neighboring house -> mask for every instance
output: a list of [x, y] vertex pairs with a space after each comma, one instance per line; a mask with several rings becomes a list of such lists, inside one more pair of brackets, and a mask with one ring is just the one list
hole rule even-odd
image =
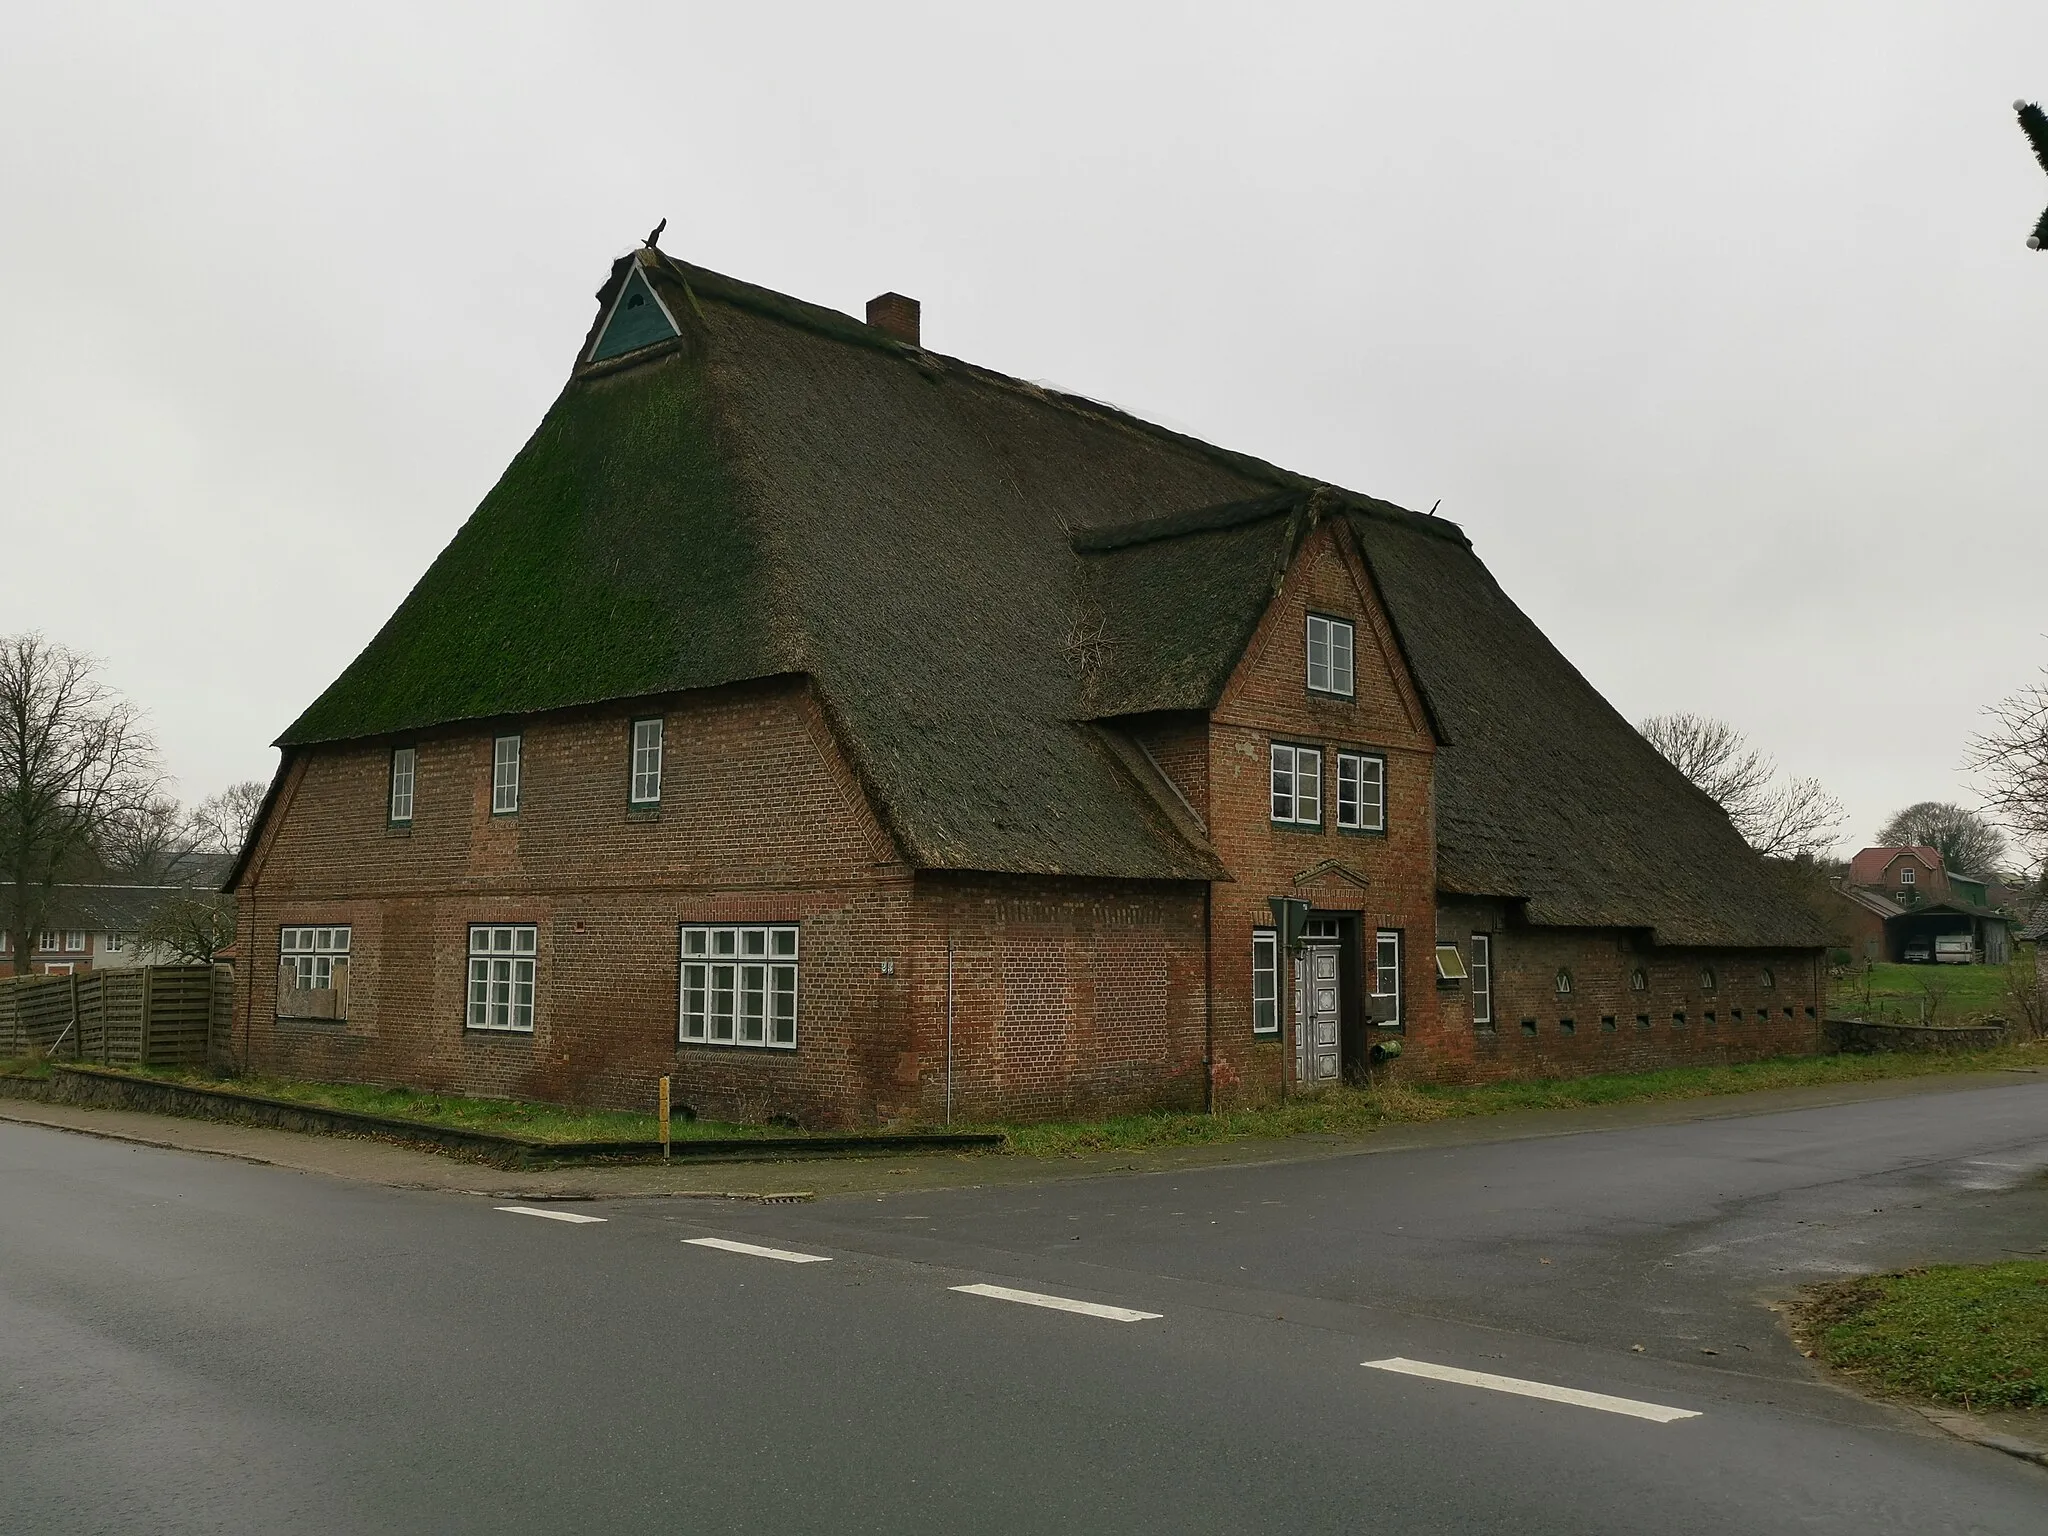
[[1952, 894], [1950, 879], [1940, 852], [1932, 847], [1869, 847], [1858, 852], [1851, 861], [1846, 883], [1858, 888], [1880, 892], [1902, 906], [1921, 901], [1943, 901]]
[[260, 821], [229, 882], [241, 905], [235, 1054], [264, 1071], [644, 1107], [660, 1074], [701, 1114], [828, 1123], [1046, 1116], [1238, 1102], [1361, 1076], [1373, 1060], [1418, 1079], [1469, 1080], [1758, 1057], [1820, 1047], [1825, 935], [1801, 901], [1776, 889], [1722, 811], [1652, 750], [1502, 592], [1459, 528], [921, 348], [913, 302], [886, 294], [862, 322], [643, 250], [616, 264], [564, 392], [501, 480], [358, 659], [290, 727]]
[[1851, 862], [1844, 894], [1877, 910], [1877, 902], [1894, 909], [1884, 917], [1884, 959], [1894, 961], [2004, 964], [2010, 957], [2011, 936], [2008, 916], [1987, 903], [1987, 881], [1947, 871], [1939, 851], [1930, 847], [1874, 847], [1861, 850]]
[[[167, 898], [191, 896], [192, 885], [59, 884], [54, 889], [45, 929], [27, 956], [29, 970], [38, 974], [61, 974], [125, 968], [162, 960], [139, 950], [135, 937], [149, 915]], [[0, 933], [0, 976], [23, 973], [10, 935]]]

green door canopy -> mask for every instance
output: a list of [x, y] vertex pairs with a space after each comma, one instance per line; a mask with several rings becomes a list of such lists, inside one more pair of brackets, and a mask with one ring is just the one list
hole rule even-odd
[[669, 339], [680, 333], [637, 266], [632, 272], [591, 354], [591, 361], [600, 361]]

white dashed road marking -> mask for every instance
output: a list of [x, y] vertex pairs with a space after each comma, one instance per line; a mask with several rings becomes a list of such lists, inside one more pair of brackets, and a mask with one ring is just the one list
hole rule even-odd
[[521, 1206], [504, 1206], [495, 1208], [502, 1212], [537, 1217], [566, 1223], [581, 1224], [603, 1223], [607, 1218], [568, 1211]]
[[784, 1250], [713, 1237], [682, 1240], [689, 1244], [745, 1255], [801, 1264], [830, 1262], [829, 1257]]
[[1124, 1322], [1132, 1322], [1162, 1318], [1161, 1314], [1082, 1301], [988, 1284], [972, 1284], [950, 1287], [957, 1292]]
[[1520, 1379], [1409, 1360], [1397, 1357], [1363, 1363], [1364, 1367], [1547, 1400], [1664, 1423], [1701, 1416], [1698, 1412]]

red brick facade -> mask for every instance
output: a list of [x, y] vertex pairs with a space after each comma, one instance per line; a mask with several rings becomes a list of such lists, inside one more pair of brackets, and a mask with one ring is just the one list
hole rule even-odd
[[[1025, 1119], [1204, 1104], [1266, 1100], [1294, 1087], [1292, 1040], [1252, 1033], [1252, 944], [1273, 896], [1303, 897], [1344, 933], [1348, 1074], [1364, 1069], [1369, 1044], [1400, 1040], [1393, 1075], [1457, 1081], [1746, 1059], [1819, 1048], [1819, 953], [1653, 951], [1638, 931], [1528, 928], [1510, 903], [1438, 897], [1433, 819], [1434, 733], [1369, 575], [1332, 522], [1307, 538], [1212, 713], [1144, 716], [1126, 728], [1198, 820], [1232, 879], [1203, 883], [915, 871], [902, 857], [841, 751], [811, 686], [788, 679], [295, 753], [238, 886], [244, 947], [231, 1058], [261, 1072], [637, 1108], [652, 1107], [658, 1076], [673, 1076], [677, 1101], [708, 1117], [827, 1125]], [[802, 935], [795, 1050], [678, 1042], [679, 924], [794, 923]], [[469, 925], [532, 924], [537, 934], [531, 1033], [494, 1033], [466, 1027]], [[282, 927], [349, 925], [345, 1019], [300, 1021], [276, 1016]], [[1322, 751], [1319, 825], [1284, 825], [1271, 815], [1271, 750], [1275, 741]], [[1336, 825], [1336, 754], [1347, 749], [1384, 761], [1384, 829], [1354, 832]], [[1355, 685], [1349, 698], [1307, 689], [1306, 630], [1311, 613], [1353, 623]], [[1384, 1031], [1359, 1014], [1375, 934], [1401, 935], [1402, 1028]], [[655, 712], [665, 720], [662, 798], [653, 809], [628, 805], [631, 722]], [[1468, 957], [1474, 932], [1493, 939], [1492, 1022], [1475, 1025], [1470, 983], [1437, 981], [1439, 941]], [[520, 809], [492, 814], [492, 738], [521, 733]], [[389, 824], [393, 747], [417, 753], [411, 823]]]

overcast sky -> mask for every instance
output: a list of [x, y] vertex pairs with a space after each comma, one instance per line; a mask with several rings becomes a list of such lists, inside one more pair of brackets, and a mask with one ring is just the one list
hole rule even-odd
[[1898, 3], [1156, 5], [518, 6], [20, 6], [0, 55], [0, 633], [30, 628], [105, 658], [109, 678], [147, 708], [186, 798], [273, 770], [272, 740], [364, 644], [497, 477], [562, 385], [610, 262], [666, 215], [672, 254], [850, 312], [889, 287], [920, 297], [933, 348], [1102, 399], [1203, 437], [1460, 522], [1504, 586], [1625, 715], [1692, 709], [1727, 717], [1792, 772], [1820, 776], [1849, 806], [1848, 848], [1908, 800], [1970, 796], [1959, 762], [1982, 709], [2048, 664], [2048, 256], [2023, 247], [2048, 191], [2011, 113], [2013, 98], [2048, 96], [2048, 6], [2034, 0]]

